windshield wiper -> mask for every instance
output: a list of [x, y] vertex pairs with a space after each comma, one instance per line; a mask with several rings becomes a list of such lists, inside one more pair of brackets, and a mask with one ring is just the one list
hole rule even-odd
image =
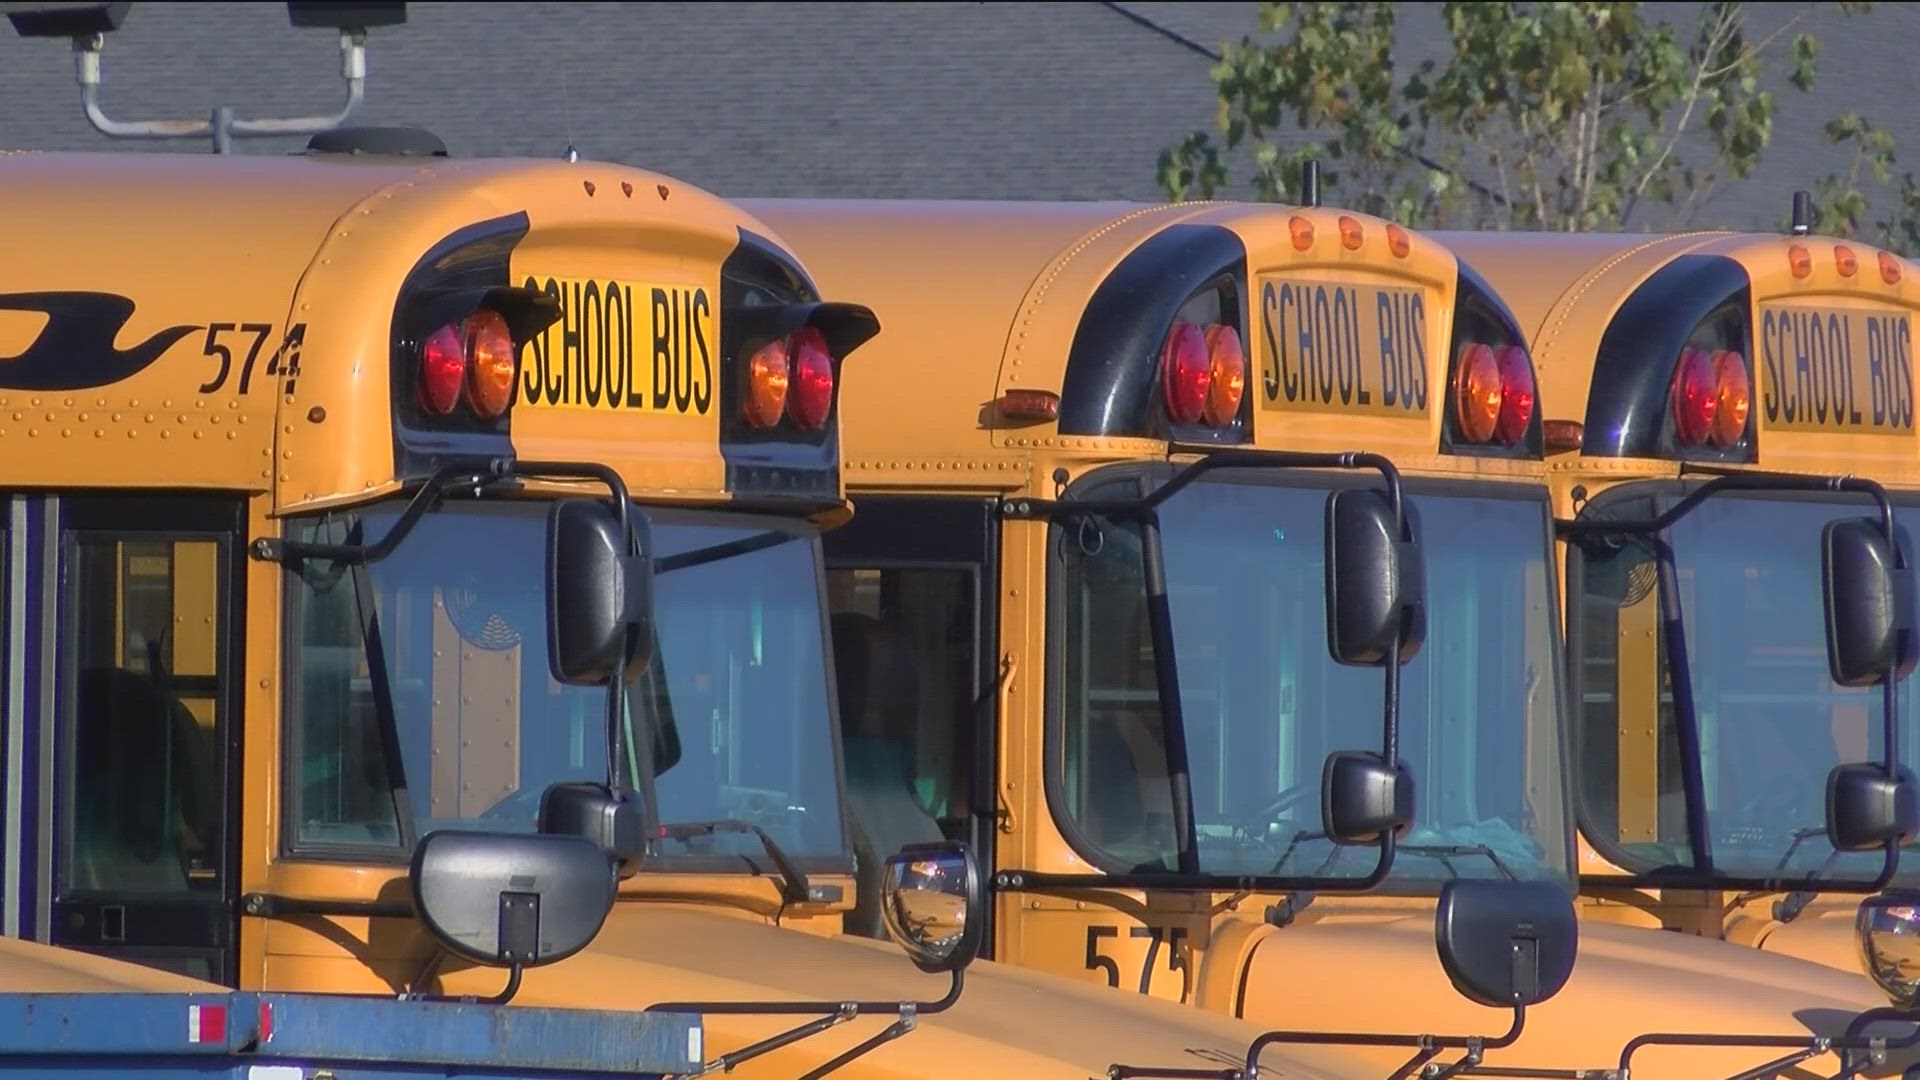
[[1401, 843], [1398, 850], [1409, 854], [1422, 855], [1438, 860], [1457, 878], [1461, 876], [1459, 871], [1450, 860], [1454, 857], [1469, 855], [1484, 855], [1498, 872], [1510, 880], [1518, 880], [1518, 876], [1499, 856], [1491, 847], [1485, 844], [1415, 844]]
[[707, 564], [769, 548], [798, 539], [800, 534], [777, 529], [653, 559], [654, 574], [662, 574]]
[[781, 893], [783, 904], [804, 903], [813, 897], [809, 881], [792, 860], [763, 828], [752, 823], [736, 819], [718, 819], [706, 821], [664, 824], [659, 827], [658, 834], [661, 839], [686, 840], [700, 836], [709, 836], [721, 833], [739, 833], [755, 835], [782, 878]]
[[[1774, 904], [1773, 916], [1782, 924], [1791, 922], [1798, 917], [1817, 894], [1815, 889], [1802, 888], [1790, 892]], [[1801, 843], [1809, 839], [1828, 836], [1826, 827], [1806, 827], [1792, 831], [1789, 846], [1775, 864], [1775, 871], [1785, 870]], [[1817, 884], [1836, 863], [1843, 852], [1834, 847], [1817, 868], [1808, 872], [1802, 880], [1809, 884]], [[1770, 889], [1755, 893], [1745, 894], [1743, 900], [1756, 899]], [[1781, 883], [1784, 888], [1784, 878]]]

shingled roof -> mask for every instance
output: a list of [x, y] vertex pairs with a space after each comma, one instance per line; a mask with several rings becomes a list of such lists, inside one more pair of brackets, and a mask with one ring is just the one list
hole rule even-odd
[[[1255, 29], [1256, 3], [413, 3], [406, 26], [376, 29], [370, 38], [368, 96], [358, 122], [419, 124], [441, 135], [455, 154], [559, 156], [570, 142], [584, 155], [660, 169], [727, 195], [1155, 199], [1154, 160], [1159, 150], [1188, 131], [1210, 126], [1215, 108], [1205, 51]], [[114, 117], [199, 116], [224, 103], [243, 116], [326, 112], [339, 101], [338, 53], [329, 31], [290, 29], [281, 4], [144, 3], [106, 43], [104, 101]], [[1775, 139], [1759, 176], [1716, 197], [1702, 220], [1741, 227], [1770, 227], [1784, 214], [1790, 191], [1831, 166], [1820, 128], [1831, 115], [1852, 107], [1887, 125], [1920, 162], [1920, 124], [1903, 107], [1920, 96], [1920, 68], [1909, 55], [1920, 34], [1920, 8], [1879, 4], [1865, 17], [1813, 16], [1808, 22], [1824, 41], [1822, 83], [1808, 96], [1780, 87]], [[0, 148], [202, 150], [204, 142], [136, 143], [98, 136], [81, 116], [69, 50], [61, 43], [0, 35]], [[1402, 64], [1440, 47], [1433, 5], [1409, 4]], [[245, 140], [242, 153], [286, 153], [304, 141]], [[1673, 4], [1667, 17], [1691, 20], [1694, 4]], [[1758, 23], [1786, 17], [1770, 6], [1753, 14]]]

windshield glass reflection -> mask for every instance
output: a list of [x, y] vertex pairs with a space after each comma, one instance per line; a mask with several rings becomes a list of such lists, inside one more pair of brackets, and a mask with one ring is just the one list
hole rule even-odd
[[[316, 560], [293, 576], [292, 735], [298, 767], [291, 835], [298, 846], [404, 847], [437, 827], [532, 831], [543, 791], [555, 781], [606, 779], [605, 690], [561, 685], [550, 676], [545, 625], [545, 504], [494, 501], [450, 506], [424, 516], [393, 553], [357, 572]], [[761, 826], [794, 857], [841, 854], [844, 846], [826, 689], [817, 535], [810, 527], [723, 515], [649, 513], [656, 562], [654, 663], [630, 693], [621, 741], [631, 784], [636, 739], [651, 731], [659, 813], [664, 822], [735, 817]], [[293, 534], [302, 539], [346, 544], [384, 536], [401, 509], [393, 504], [304, 523]], [[660, 854], [762, 855], [755, 837], [724, 834], [668, 843]]]
[[[1827, 521], [1869, 513], [1866, 503], [1726, 495], [1711, 497], [1671, 527], [1666, 537], [1677, 575], [1701, 739], [1701, 762], [1713, 863], [1721, 873], [1746, 877], [1815, 872], [1833, 856], [1822, 877], [1872, 879], [1884, 861], [1878, 852], [1835, 854], [1824, 833], [1826, 776], [1836, 764], [1874, 759], [1882, 753], [1880, 689], [1841, 687], [1830, 680], [1825, 646], [1820, 538]], [[1587, 544], [1574, 550], [1580, 565], [1580, 656], [1584, 701], [1580, 716], [1579, 761], [1589, 829], [1641, 871], [1693, 865], [1686, 825], [1678, 735], [1662, 628], [1654, 544], [1634, 540], [1608, 549]], [[1652, 497], [1607, 499], [1606, 514], [1649, 517], [1657, 508]], [[1904, 744], [1911, 748], [1917, 710], [1909, 679], [1901, 696]], [[1920, 526], [1920, 511], [1901, 508], [1897, 515], [1910, 531]]]
[[[1327, 754], [1336, 749], [1379, 749], [1383, 684], [1381, 671], [1335, 664], [1327, 650], [1323, 560], [1326, 489], [1214, 476], [1178, 492], [1160, 511], [1201, 872], [1216, 874], [1363, 875], [1378, 856], [1373, 847], [1337, 847], [1320, 835], [1319, 776]], [[1469, 877], [1550, 877], [1565, 874], [1569, 828], [1563, 810], [1546, 500], [1434, 491], [1413, 493], [1426, 553], [1429, 595], [1427, 645], [1402, 671], [1401, 753], [1416, 777], [1417, 825], [1405, 838], [1393, 878], [1408, 881]], [[1177, 870], [1174, 799], [1160, 715], [1137, 524], [1088, 518], [1053, 530], [1061, 581], [1064, 804], [1083, 838], [1116, 869]], [[1127, 480], [1086, 497], [1124, 497], [1134, 488]]]

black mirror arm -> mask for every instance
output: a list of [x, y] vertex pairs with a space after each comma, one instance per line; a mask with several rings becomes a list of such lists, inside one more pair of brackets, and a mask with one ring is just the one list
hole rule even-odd
[[494, 1005], [508, 1004], [516, 995], [522, 983], [523, 967], [518, 961], [508, 965], [508, 980], [502, 991], [492, 997], [478, 998], [468, 995], [433, 995], [425, 992], [425, 988], [436, 976], [446, 957], [444, 950], [436, 949], [429, 956], [407, 990], [399, 996], [402, 1001], [465, 1002]]
[[804, 1075], [804, 1080], [821, 1077], [913, 1029], [919, 1016], [941, 1013], [958, 1001], [964, 986], [964, 969], [951, 970], [948, 993], [934, 1001], [757, 1002], [669, 1002], [648, 1006], [643, 1012], [684, 1013], [719, 1015], [784, 1015], [817, 1017], [807, 1022], [731, 1052], [705, 1064], [695, 1075], [721, 1071], [729, 1072], [742, 1063], [800, 1041], [862, 1015], [891, 1014], [896, 1018], [888, 1027]]
[[389, 555], [447, 491], [467, 488], [480, 489], [510, 477], [596, 480], [607, 485], [615, 498], [615, 510], [620, 526], [630, 534], [629, 497], [623, 479], [611, 468], [593, 463], [548, 463], [494, 459], [482, 470], [469, 465], [446, 466], [432, 474], [419, 488], [385, 535], [373, 545], [348, 545], [313, 543], [274, 537], [257, 538], [248, 546], [249, 556], [256, 560], [289, 564], [312, 559], [358, 565], [379, 561]]
[[[1635, 520], [1575, 519], [1556, 519], [1554, 523], [1557, 536], [1570, 540], [1594, 535], [1615, 534], [1649, 534], [1663, 531], [1715, 495], [1727, 491], [1806, 491], [1851, 492], [1864, 494], [1874, 500], [1879, 511], [1883, 533], [1893, 548], [1894, 522], [1892, 506], [1883, 486], [1874, 480], [1853, 476], [1814, 476], [1728, 469], [1702, 465], [1682, 464], [1681, 474], [1703, 474], [1712, 477], [1661, 513], [1651, 518]], [[1904, 555], [1895, 548], [1897, 568], [1905, 568]]]

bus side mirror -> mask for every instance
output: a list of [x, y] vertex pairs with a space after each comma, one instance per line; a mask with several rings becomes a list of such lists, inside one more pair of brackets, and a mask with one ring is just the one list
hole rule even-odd
[[527, 967], [556, 962], [581, 950], [599, 931], [615, 899], [615, 870], [600, 847], [580, 837], [503, 834], [440, 830], [418, 840], [409, 872], [416, 913], [435, 940], [453, 955], [482, 965]]
[[[1912, 671], [1916, 662], [1914, 584], [1911, 569], [1896, 566], [1896, 552], [1890, 549], [1877, 521], [1867, 517], [1830, 521], [1822, 531], [1822, 573], [1829, 665], [1833, 681], [1851, 687], [1875, 685], [1890, 677], [1900, 680]], [[1912, 551], [1904, 529], [1896, 526], [1895, 536], [1902, 553]]]
[[909, 844], [885, 860], [881, 890], [882, 920], [889, 934], [924, 971], [961, 971], [978, 956], [984, 931], [985, 905], [984, 885], [976, 860], [966, 844], [956, 841]]
[[1920, 891], [1892, 889], [1883, 893], [1866, 897], [1859, 904], [1856, 915], [1856, 935], [1865, 971], [1899, 1008], [1910, 1009], [1920, 1000]]
[[1552, 882], [1454, 879], [1443, 885], [1436, 914], [1435, 941], [1441, 964], [1458, 992], [1479, 1005], [1508, 1008], [1533, 1006], [1552, 998], [1564, 985], [1572, 971], [1578, 947], [1578, 930], [1571, 896]]
[[576, 498], [555, 501], [549, 514], [547, 544], [548, 630], [551, 675], [561, 684], [597, 686], [609, 685], [618, 669], [628, 683], [638, 678], [651, 658], [651, 562], [645, 521], [636, 514], [628, 519], [639, 553], [632, 554], [616, 514], [600, 500]]
[[1321, 788], [1323, 830], [1333, 843], [1351, 845], [1376, 843], [1386, 833], [1402, 834], [1412, 823], [1415, 811], [1414, 779], [1403, 761], [1390, 766], [1380, 754], [1362, 751], [1345, 750], [1332, 752], [1324, 763]]
[[1405, 538], [1395, 527], [1393, 510], [1386, 496], [1374, 489], [1346, 489], [1332, 493], [1327, 500], [1325, 565], [1328, 646], [1334, 660], [1347, 665], [1384, 666], [1397, 646], [1401, 664], [1415, 657], [1424, 638], [1424, 581], [1420, 546], [1410, 516]]
[[1904, 843], [1920, 828], [1920, 797], [1912, 770], [1901, 764], [1890, 778], [1883, 764], [1868, 762], [1836, 765], [1828, 774], [1826, 794], [1827, 835], [1832, 846], [1838, 851], [1860, 851], [1883, 847], [1889, 840]]

